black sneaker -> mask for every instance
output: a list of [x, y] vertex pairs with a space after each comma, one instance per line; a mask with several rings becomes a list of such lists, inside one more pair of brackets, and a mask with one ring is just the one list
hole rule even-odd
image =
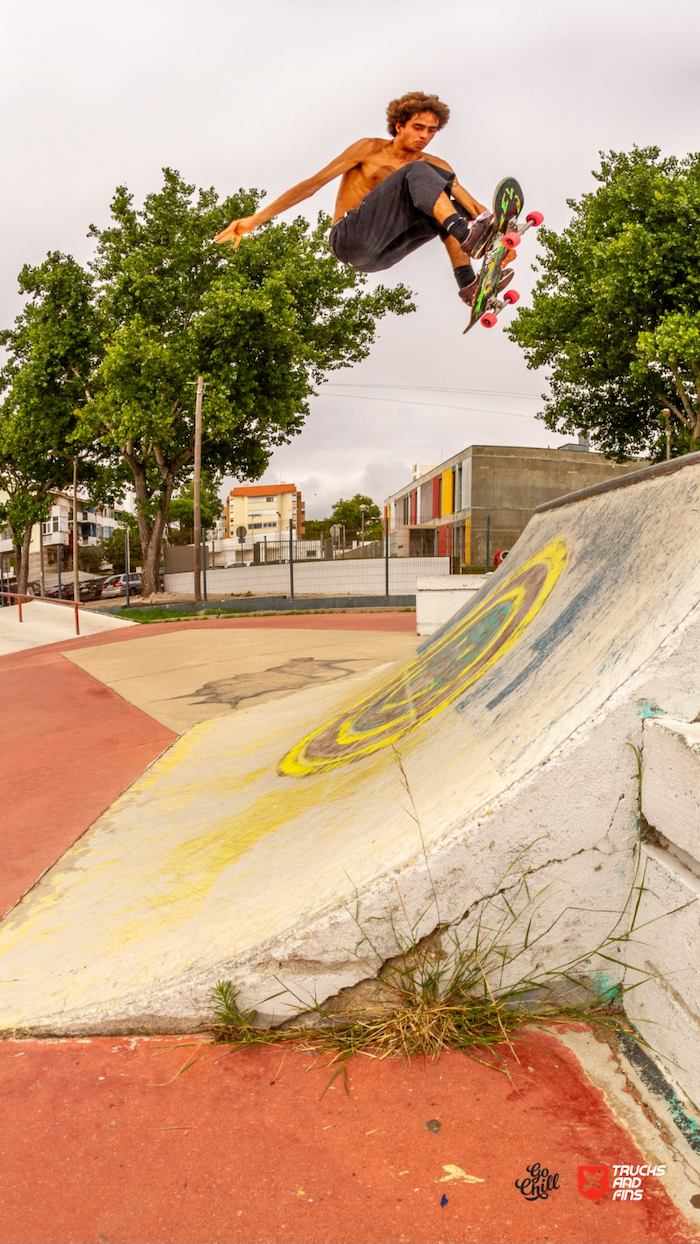
[[492, 212], [484, 212], [472, 221], [469, 229], [469, 233], [466, 239], [462, 244], [463, 251], [472, 258], [478, 258], [482, 256], [487, 248], [493, 234], [495, 217]]
[[460, 299], [469, 306], [471, 306], [479, 283], [479, 275], [477, 275], [471, 283], [458, 291]]
[[[459, 291], [459, 296], [467, 305], [471, 306], [478, 287], [480, 273], [470, 284]], [[506, 268], [500, 272], [497, 294], [499, 296], [506, 287], [511, 283], [515, 271], [511, 268]]]

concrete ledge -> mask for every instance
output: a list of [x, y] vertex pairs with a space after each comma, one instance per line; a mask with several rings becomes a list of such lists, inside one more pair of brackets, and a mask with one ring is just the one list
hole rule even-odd
[[652, 1049], [668, 1066], [673, 1077], [696, 1106], [700, 1106], [700, 963], [697, 952], [700, 939], [700, 880], [666, 850], [645, 844], [642, 851], [640, 879], [644, 885], [636, 921], [637, 932], [630, 937], [627, 949], [628, 970], [625, 983], [631, 990], [626, 997], [626, 1011]]
[[688, 723], [664, 717], [647, 719], [644, 724], [643, 743], [642, 811], [646, 821], [665, 837], [691, 855], [695, 860], [700, 861], [700, 723]]
[[[210, 600], [203, 602], [187, 601], [179, 603], [147, 604], [131, 605], [131, 609], [144, 611], [157, 609], [172, 613], [198, 613], [204, 610], [219, 610], [228, 612], [241, 613], [275, 610], [287, 612], [316, 610], [388, 608], [414, 608], [416, 603], [416, 595], [380, 596], [346, 596], [296, 597], [292, 599], [284, 596], [266, 597], [245, 597]], [[127, 606], [122, 605], [99, 611], [119, 616]]]
[[470, 602], [486, 581], [487, 575], [439, 575], [419, 576], [416, 581], [417, 634], [421, 636], [430, 636], [452, 618], [454, 614], [466, 604]]

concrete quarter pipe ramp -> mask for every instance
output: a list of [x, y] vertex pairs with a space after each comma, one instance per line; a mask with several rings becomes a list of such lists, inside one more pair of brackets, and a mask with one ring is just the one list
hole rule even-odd
[[700, 712], [700, 670], [697, 665], [700, 588], [700, 454], [561, 499], [536, 513], [508, 559], [466, 608], [402, 663], [194, 726], [161, 757], [45, 876], [0, 925], [0, 1017], [4, 1031], [44, 1034], [193, 1029], [202, 1023], [214, 981], [231, 976], [244, 1004], [277, 1021], [360, 980], [374, 969], [358, 951], [358, 925], [371, 928], [377, 963], [394, 949], [390, 921], [398, 915], [425, 935], [440, 921], [457, 927], [478, 900], [494, 892], [513, 857], [524, 851], [556, 904], [571, 911], [537, 953], [554, 960], [594, 945], [623, 901], [633, 869], [638, 799], [636, 759], [626, 742], [641, 743], [643, 718], [662, 712], [689, 722]]

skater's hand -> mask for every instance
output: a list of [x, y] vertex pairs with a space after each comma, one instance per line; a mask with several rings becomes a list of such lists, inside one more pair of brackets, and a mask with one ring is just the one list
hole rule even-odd
[[232, 221], [225, 229], [215, 236], [214, 241], [220, 244], [225, 242], [232, 241], [236, 250], [240, 244], [243, 235], [255, 229], [260, 222], [257, 220], [256, 216], [252, 216]]
[[510, 249], [506, 251], [506, 253], [503, 262], [501, 266], [502, 268], [511, 263], [517, 258], [517, 251], [514, 249]]

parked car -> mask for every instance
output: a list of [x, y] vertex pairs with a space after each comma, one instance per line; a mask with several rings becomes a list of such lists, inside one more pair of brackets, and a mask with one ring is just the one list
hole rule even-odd
[[[16, 592], [18, 581], [16, 577], [11, 577], [5, 577], [2, 586], [2, 592], [7, 593]], [[41, 596], [41, 586], [39, 581], [29, 581], [27, 585], [26, 595], [33, 596]], [[15, 603], [5, 595], [0, 597], [0, 607]]]
[[101, 577], [81, 582], [80, 587], [80, 598], [88, 600], [100, 600], [102, 593], [104, 579]]
[[[63, 583], [60, 591], [57, 583], [52, 586], [47, 588], [46, 595], [49, 598], [60, 599], [67, 599], [67, 584]], [[72, 583], [71, 585], [71, 597], [72, 595]]]
[[[102, 590], [101, 594], [103, 598], [126, 596], [126, 573], [109, 576], [102, 584]], [[141, 591], [141, 574], [137, 572], [131, 572], [129, 576], [129, 584], [130, 594], [139, 595]]]
[[[99, 579], [85, 580], [80, 581], [80, 590], [79, 597], [80, 601], [96, 600], [102, 598], [103, 580]], [[47, 590], [46, 596], [57, 599], [74, 600], [74, 589], [73, 578], [63, 580], [60, 592], [57, 584]]]

